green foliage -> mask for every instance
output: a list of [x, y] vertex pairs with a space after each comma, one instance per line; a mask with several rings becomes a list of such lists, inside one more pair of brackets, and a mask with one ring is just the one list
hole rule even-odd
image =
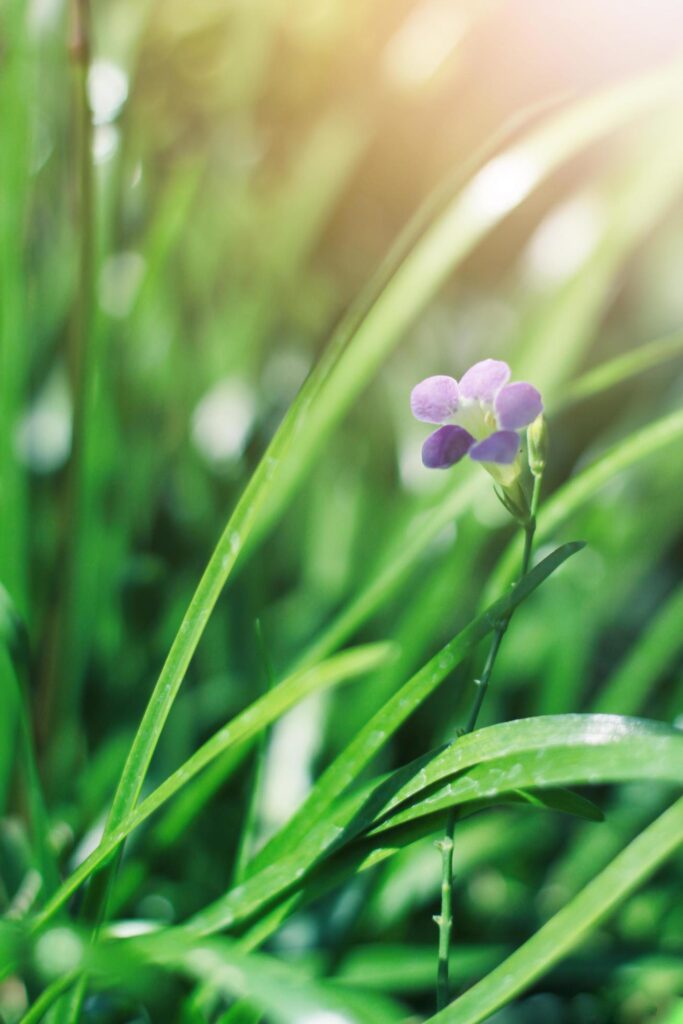
[[[3, 1021], [368, 1024], [406, 1020], [460, 1021], [679, 1022], [680, 1001], [683, 733], [680, 445], [683, 434], [680, 266], [683, 67], [662, 0], [629, 38], [621, 8], [523, 4], [247, 2], [25, 4], [10, 0], [0, 10], [0, 688], [0, 1015]], [[409, 417], [409, 389], [428, 374], [454, 374], [491, 355], [543, 390], [550, 443], [531, 571], [518, 581], [523, 547], [484, 473], [471, 463], [431, 476], [418, 462], [423, 429]], [[455, 818], [452, 1003], [433, 1017], [440, 859], [432, 843]], [[497, 657], [478, 729], [462, 736], [492, 638]], [[659, 63], [639, 47], [659, 18]], [[624, 59], [618, 74], [602, 60], [616, 46]]]

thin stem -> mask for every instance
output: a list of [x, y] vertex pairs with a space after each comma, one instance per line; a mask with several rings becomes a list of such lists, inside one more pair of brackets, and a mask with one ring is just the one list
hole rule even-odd
[[[64, 508], [63, 589], [56, 625], [55, 646], [49, 659], [45, 681], [48, 708], [56, 719], [64, 709], [65, 693], [58, 694], [58, 687], [69, 680], [72, 687], [76, 685], [78, 672], [75, 644], [83, 641], [77, 636], [82, 594], [82, 540], [87, 447], [86, 424], [90, 407], [93, 363], [95, 228], [95, 187], [92, 152], [93, 146], [93, 122], [88, 93], [88, 80], [92, 50], [89, 0], [70, 0], [69, 49], [75, 76], [75, 95], [79, 257], [77, 286], [68, 354], [73, 403], [72, 451], [67, 473]], [[56, 1008], [56, 1024], [75, 1024], [80, 1018], [88, 982], [87, 973], [66, 975], [61, 991], [66, 993], [75, 979], [73, 991]], [[90, 941], [97, 939], [100, 921], [97, 917]], [[70, 703], [74, 698], [73, 692], [68, 695]]]
[[445, 836], [436, 843], [442, 854], [441, 911], [434, 919], [439, 929], [437, 984], [437, 1010], [441, 1010], [448, 1004], [450, 996], [449, 975], [449, 960], [452, 923], [452, 893], [454, 834], [457, 815], [453, 809], [448, 816]]
[[530, 506], [530, 514], [525, 526], [525, 539], [521, 572], [521, 577], [525, 576], [530, 567], [533, 546], [533, 542], [536, 530], [538, 507], [540, 500], [543, 476], [540, 472], [539, 474], [534, 475], [532, 496]]
[[76, 645], [84, 640], [78, 634], [78, 616], [81, 610], [82, 545], [87, 439], [86, 423], [91, 405], [94, 329], [94, 267], [96, 250], [95, 187], [93, 161], [93, 120], [88, 94], [88, 76], [91, 59], [91, 41], [89, 0], [70, 0], [68, 48], [74, 74], [74, 160], [73, 164], [76, 226], [78, 237], [77, 282], [68, 338], [67, 363], [73, 404], [72, 447], [61, 497], [61, 527], [59, 568], [54, 577], [61, 581], [61, 590], [46, 645], [39, 700], [41, 709], [39, 739], [43, 748], [47, 745], [66, 709], [73, 710], [74, 693], [65, 693], [65, 686], [77, 687]]
[[38, 1024], [54, 1004], [69, 988], [77, 976], [77, 972], [73, 971], [60, 976], [45, 989], [20, 1020], [19, 1024]]
[[[436, 843], [442, 855], [441, 912], [435, 918], [439, 931], [437, 979], [437, 1010], [441, 1010], [448, 1004], [450, 997], [449, 974], [449, 961], [452, 926], [452, 893], [454, 836], [457, 813], [453, 810], [449, 813], [444, 837]], [[471, 733], [475, 728], [502, 641], [512, 616], [510, 611], [499, 623], [493, 634], [481, 677], [475, 680], [475, 695], [467, 722], [462, 734]], [[528, 517], [524, 523], [524, 543], [520, 579], [526, 575], [530, 568], [543, 475], [539, 473], [533, 477], [533, 488]]]
[[486, 662], [481, 677], [475, 680], [475, 696], [467, 724], [464, 730], [465, 734], [474, 731], [480, 710], [486, 694], [498, 651], [509, 622], [509, 617], [506, 617], [499, 625], [493, 635]]

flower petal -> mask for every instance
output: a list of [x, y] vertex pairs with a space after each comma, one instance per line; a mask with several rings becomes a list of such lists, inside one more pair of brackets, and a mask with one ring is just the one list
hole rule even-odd
[[439, 375], [427, 378], [413, 388], [411, 395], [411, 408], [414, 416], [421, 421], [436, 424], [446, 422], [457, 409], [459, 402], [459, 392], [458, 385], [455, 379], [449, 376]]
[[501, 465], [508, 465], [514, 462], [520, 447], [520, 439], [518, 434], [510, 429], [495, 432], [476, 444], [470, 449], [469, 454], [474, 461], [495, 463]]
[[496, 394], [508, 381], [511, 373], [509, 365], [501, 360], [486, 359], [475, 364], [465, 373], [460, 382], [460, 393], [461, 397], [487, 402], [492, 402]]
[[539, 391], [531, 385], [525, 382], [516, 382], [503, 387], [496, 396], [494, 404], [498, 426], [503, 430], [512, 430], [524, 428], [534, 421], [543, 410], [543, 402]]
[[422, 460], [425, 467], [433, 469], [443, 469], [448, 468], [461, 460], [471, 448], [475, 441], [471, 434], [461, 427], [453, 425], [445, 425], [430, 435], [425, 442], [422, 449]]

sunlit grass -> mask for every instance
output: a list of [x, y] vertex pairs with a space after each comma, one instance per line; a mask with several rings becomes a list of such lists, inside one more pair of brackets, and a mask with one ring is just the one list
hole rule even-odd
[[[539, 13], [532, 4], [345, 4], [74, 2], [65, 10], [10, 0], [0, 14], [0, 686], [0, 911], [0, 1013], [6, 1022], [152, 1020], [345, 1024], [408, 1020], [532, 1022], [537, 1019], [678, 1022], [683, 924], [680, 907], [681, 653], [681, 205], [683, 68], [672, 44], [683, 29], [662, 0], [641, 17], [662, 51], [654, 62], [613, 5], [626, 63], [618, 74], [599, 65], [607, 40], [598, 34], [586, 59], [587, 10]], [[484, 472], [463, 463], [439, 476], [420, 466], [421, 431], [409, 415], [409, 389], [430, 374], [460, 374], [483, 357], [503, 359], [543, 391], [550, 442], [530, 573], [515, 586], [523, 543]], [[441, 859], [432, 845], [456, 815], [450, 1006], [433, 1016]], [[491, 638], [499, 651], [476, 730], [463, 737]]]

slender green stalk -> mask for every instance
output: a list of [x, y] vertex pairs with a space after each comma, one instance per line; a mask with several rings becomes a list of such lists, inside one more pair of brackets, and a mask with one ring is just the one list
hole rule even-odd
[[40, 741], [44, 747], [55, 734], [54, 724], [65, 710], [66, 688], [76, 686], [76, 646], [84, 642], [78, 631], [78, 616], [81, 605], [81, 554], [87, 447], [87, 422], [91, 405], [94, 327], [94, 283], [96, 250], [95, 191], [93, 160], [93, 120], [88, 94], [88, 76], [91, 59], [91, 39], [89, 0], [71, 0], [68, 42], [74, 77], [74, 180], [76, 200], [75, 216], [78, 239], [78, 263], [76, 289], [69, 333], [67, 357], [73, 405], [72, 448], [67, 468], [62, 498], [60, 567], [54, 576], [61, 581], [61, 590], [49, 632], [40, 687]]
[[437, 1011], [448, 1005], [450, 988], [449, 979], [449, 961], [452, 924], [452, 895], [454, 834], [456, 819], [456, 811], [449, 811], [445, 835], [435, 844], [442, 854], [441, 913], [434, 918], [439, 930], [437, 980]]
[[[0, 148], [0, 330], [0, 520], [0, 577], [24, 614], [27, 610], [27, 540], [30, 518], [27, 511], [27, 480], [13, 448], [14, 430], [23, 409], [30, 341], [26, 328], [25, 248], [29, 182], [29, 142], [36, 108], [27, 57], [31, 48], [28, 10], [23, 0], [8, 0], [0, 7], [2, 22], [2, 59], [0, 63], [0, 123], [2, 127], [2, 144]], [[0, 720], [0, 814], [4, 814], [12, 783], [17, 720], [10, 702], [5, 702]], [[12, 687], [12, 667], [8, 657], [0, 651], [0, 694]], [[16, 96], [23, 96], [23, 102], [17, 102]]]
[[[449, 969], [450, 946], [452, 929], [452, 894], [454, 835], [458, 812], [454, 809], [449, 812], [444, 837], [436, 844], [442, 855], [441, 910], [435, 918], [439, 931], [437, 977], [437, 1010], [442, 1010], [450, 1002]], [[481, 678], [475, 679], [475, 696], [463, 734], [467, 734], [474, 731], [487, 690], [501, 644], [513, 613], [511, 609], [500, 621], [493, 634]], [[530, 568], [543, 475], [542, 471], [533, 474], [533, 488], [529, 513], [523, 525], [524, 541], [520, 579], [525, 577]]]
[[603, 871], [596, 875], [586, 887], [501, 964], [436, 1016], [430, 1019], [430, 1024], [480, 1024], [520, 993], [574, 948], [632, 892], [683, 844], [683, 798], [677, 801], [636, 837]]
[[[72, 701], [79, 671], [75, 654], [76, 645], [83, 642], [78, 626], [82, 597], [82, 532], [84, 527], [88, 445], [87, 426], [91, 405], [94, 329], [94, 286], [96, 253], [95, 188], [93, 161], [93, 122], [88, 93], [88, 78], [92, 53], [90, 0], [70, 0], [69, 49], [75, 75], [76, 169], [77, 191], [78, 277], [68, 350], [68, 364], [73, 400], [72, 450], [67, 472], [63, 508], [62, 593], [53, 627], [52, 643], [48, 643], [46, 671], [42, 687], [44, 742], [52, 734], [54, 721], [59, 719], [66, 709], [65, 699]], [[79, 1020], [87, 988], [87, 975], [79, 977], [71, 996], [57, 1007], [57, 1021], [75, 1024]], [[97, 938], [99, 922], [97, 918], [92, 940]], [[64, 693], [67, 683], [72, 689], [70, 694]]]
[[56, 978], [41, 994], [21, 1018], [19, 1024], [36, 1024], [40, 1021], [56, 1002], [70, 987], [77, 977], [77, 972], [70, 972]]

